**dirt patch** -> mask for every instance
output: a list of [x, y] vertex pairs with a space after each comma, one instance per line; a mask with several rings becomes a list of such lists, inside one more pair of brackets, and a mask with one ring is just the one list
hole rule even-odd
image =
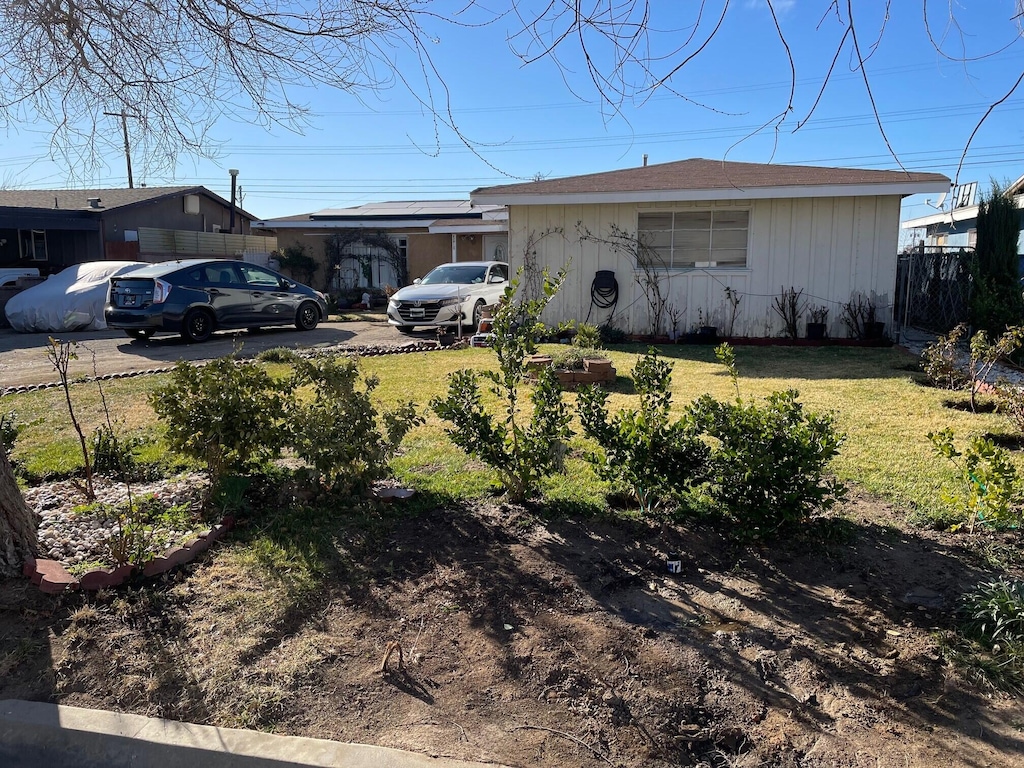
[[[1019, 540], [993, 536], [974, 538], [910, 529], [887, 506], [856, 497], [839, 518], [817, 524], [813, 538], [747, 547], [724, 540], [710, 528], [618, 520], [538, 520], [522, 509], [487, 504], [471, 507], [452, 505], [380, 521], [371, 530], [341, 521], [327, 546], [337, 554], [322, 585], [300, 587], [240, 565], [241, 547], [228, 543], [164, 582], [122, 592], [50, 600], [10, 581], [0, 591], [0, 698], [25, 698], [388, 746], [516, 766], [837, 766], [1024, 765], [1024, 724], [1020, 701], [969, 682], [942, 658], [936, 638], [949, 624], [960, 594], [988, 576], [998, 553], [1019, 553]], [[400, 643], [406, 664], [381, 672], [381, 659], [392, 641]], [[669, 575], [664, 560], [668, 552], [682, 553], [683, 572]], [[1021, 561], [999, 562], [1020, 578]]]

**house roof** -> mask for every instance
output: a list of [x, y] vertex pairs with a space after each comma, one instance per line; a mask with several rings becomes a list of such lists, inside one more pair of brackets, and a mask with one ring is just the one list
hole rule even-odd
[[696, 158], [686, 160], [599, 173], [475, 189], [469, 197], [474, 204], [569, 204], [615, 202], [654, 202], [669, 201], [877, 195], [902, 195], [949, 190], [950, 180], [942, 174], [914, 172], [732, 162]]
[[[229, 208], [230, 202], [202, 186], [190, 185], [184, 186], [88, 189], [20, 190], [14, 189], [0, 190], [0, 207], [47, 210], [84, 211], [104, 211], [157, 201], [164, 198], [190, 194], [204, 194]], [[89, 198], [100, 198], [100, 208], [94, 208], [89, 205]], [[238, 206], [237, 211], [248, 219], [255, 218]]]
[[254, 223], [257, 228], [278, 229], [401, 228], [427, 227], [440, 220], [463, 220], [477, 223], [488, 214], [503, 207], [495, 205], [476, 205], [467, 200], [394, 201], [376, 202], [348, 208], [330, 208], [306, 214], [270, 219]]
[[[976, 219], [981, 206], [977, 205], [965, 206], [951, 210], [940, 210], [924, 216], [906, 220], [901, 223], [901, 229], [912, 229], [941, 224], [949, 224]], [[1013, 198], [1015, 205], [1018, 209], [1024, 209], [1024, 194], [1016, 194]], [[1010, 187], [1007, 192], [1014, 188]]]

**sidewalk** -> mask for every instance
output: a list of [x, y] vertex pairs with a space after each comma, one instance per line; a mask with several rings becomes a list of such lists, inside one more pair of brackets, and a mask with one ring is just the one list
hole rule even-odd
[[148, 717], [18, 700], [0, 700], [0, 766], [7, 768], [59, 768], [65, 766], [80, 768], [278, 768], [311, 766], [321, 768], [502, 768], [493, 763], [465, 762], [387, 748], [241, 730], [210, 727]]

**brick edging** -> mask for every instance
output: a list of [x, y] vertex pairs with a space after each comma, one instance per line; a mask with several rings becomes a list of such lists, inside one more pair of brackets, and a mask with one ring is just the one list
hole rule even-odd
[[121, 586], [138, 571], [145, 577], [157, 576], [177, 566], [191, 562], [208, 549], [234, 527], [235, 521], [233, 517], [227, 516], [205, 533], [200, 535], [184, 546], [171, 547], [162, 554], [147, 562], [141, 569], [136, 565], [128, 564], [109, 569], [105, 568], [92, 570], [77, 578], [70, 574], [61, 562], [55, 560], [30, 558], [23, 565], [23, 574], [44, 593], [55, 594], [76, 590], [95, 591], [104, 588]]
[[[442, 348], [438, 342], [430, 341], [421, 341], [400, 345], [361, 345], [356, 347], [310, 348], [294, 351], [300, 356], [309, 357], [326, 352], [332, 352], [361, 357], [367, 357], [420, 352], [436, 351]], [[130, 371], [77, 378], [74, 383], [85, 383], [168, 373], [172, 371], [174, 366], [167, 366], [136, 371]], [[62, 385], [59, 381], [0, 388], [0, 397], [54, 388]], [[260, 352], [238, 358], [249, 360], [257, 358]], [[194, 365], [205, 365], [209, 360], [191, 361]]]

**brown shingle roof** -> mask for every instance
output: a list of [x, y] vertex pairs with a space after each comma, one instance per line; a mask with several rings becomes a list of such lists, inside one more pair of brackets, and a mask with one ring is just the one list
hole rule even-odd
[[[189, 194], [204, 194], [229, 207], [229, 202], [202, 186], [189, 185], [184, 186], [90, 189], [22, 190], [12, 189], [0, 190], [0, 207], [27, 208], [55, 210], [98, 210], [89, 208], [88, 198], [101, 198], [100, 210], [108, 210], [152, 201], [167, 197]], [[238, 207], [239, 213], [249, 219], [256, 218]]]
[[532, 182], [478, 188], [470, 194], [491, 196], [548, 195], [685, 190], [745, 189], [760, 188], [912, 183], [921, 182], [949, 185], [949, 179], [941, 174], [913, 172], [733, 162], [695, 158], [679, 161], [620, 170]]

